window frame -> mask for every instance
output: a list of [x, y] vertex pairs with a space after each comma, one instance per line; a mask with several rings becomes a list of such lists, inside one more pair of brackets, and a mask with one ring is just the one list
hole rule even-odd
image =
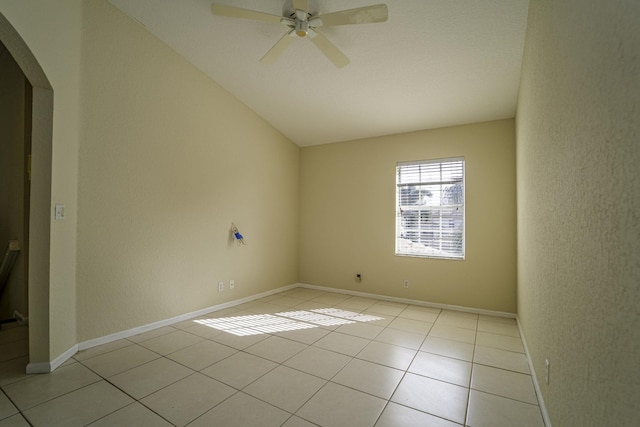
[[[395, 201], [396, 205], [395, 209], [396, 213], [395, 218], [396, 222], [395, 231], [395, 256], [433, 259], [456, 260], [466, 260], [466, 161], [463, 156], [446, 158], [398, 162], [396, 163], [395, 174], [396, 180]], [[449, 183], [458, 181], [444, 180], [441, 178], [438, 180], [425, 180], [413, 182], [400, 182], [401, 168], [415, 166], [440, 164], [438, 165], [456, 163], [461, 162], [461, 168], [462, 176], [459, 181], [462, 188], [462, 203], [457, 205], [457, 209], [462, 209], [461, 222], [462, 220], [461, 239], [461, 252], [459, 256], [451, 253], [443, 254], [404, 250], [400, 246], [402, 231], [407, 229], [402, 224], [402, 208], [400, 202], [402, 187], [407, 187], [425, 185], [445, 185]], [[426, 205], [418, 205], [414, 210], [418, 212], [418, 220], [419, 222], [423, 212], [445, 211], [442, 204], [430, 206]], [[413, 232], [422, 233], [426, 231], [419, 226]], [[443, 243], [442, 234], [442, 229], [439, 230], [439, 242]], [[406, 210], [407, 205], [404, 205]]]

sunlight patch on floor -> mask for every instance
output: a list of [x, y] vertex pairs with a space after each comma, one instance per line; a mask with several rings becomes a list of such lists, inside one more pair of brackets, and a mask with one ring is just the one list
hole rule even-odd
[[384, 318], [333, 308], [320, 309], [282, 312], [271, 314], [262, 314], [216, 318], [198, 319], [193, 322], [239, 336], [243, 336], [282, 332], [326, 326], [336, 326], [361, 322], [377, 321]]

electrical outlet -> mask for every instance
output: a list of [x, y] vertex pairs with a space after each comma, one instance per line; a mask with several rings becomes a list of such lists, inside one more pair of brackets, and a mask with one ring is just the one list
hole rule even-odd
[[403, 286], [404, 288], [408, 288], [409, 286], [409, 281], [405, 279], [403, 282]]
[[235, 281], [234, 280], [230, 280], [229, 285], [229, 289], [234, 289], [235, 285]]
[[548, 359], [545, 359], [545, 381], [548, 385], [549, 383], [550, 365], [550, 363]]
[[218, 291], [221, 292], [224, 290], [224, 283], [225, 282], [221, 281], [219, 282], [218, 283]]

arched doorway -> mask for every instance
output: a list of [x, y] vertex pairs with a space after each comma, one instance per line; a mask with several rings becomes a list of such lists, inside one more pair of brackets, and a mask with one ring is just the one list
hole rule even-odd
[[29, 218], [28, 292], [29, 322], [29, 363], [26, 371], [30, 373], [46, 372], [50, 371], [49, 318], [49, 279], [50, 233], [51, 181], [52, 155], [53, 100], [53, 90], [43, 70], [27, 45], [9, 21], [0, 12], [0, 40], [17, 63], [32, 87], [32, 104], [30, 121], [32, 162], [31, 163], [31, 184]]

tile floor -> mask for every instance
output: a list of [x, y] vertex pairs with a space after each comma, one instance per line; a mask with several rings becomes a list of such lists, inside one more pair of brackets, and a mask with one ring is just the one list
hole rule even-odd
[[303, 288], [297, 288], [205, 316], [79, 352], [52, 374], [26, 376], [26, 328], [9, 327], [0, 332], [0, 427], [15, 426], [263, 426], [380, 426], [474, 426], [544, 426], [516, 322], [510, 319], [422, 307]]

